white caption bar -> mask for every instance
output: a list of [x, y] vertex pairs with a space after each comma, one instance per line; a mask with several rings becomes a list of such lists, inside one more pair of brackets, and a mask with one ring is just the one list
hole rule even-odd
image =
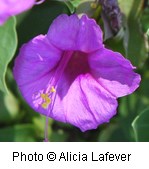
[[134, 142], [130, 143], [103, 143], [99, 142], [87, 143], [49, 143], [44, 142], [42, 143], [0, 143], [0, 166], [4, 169], [41, 169], [45, 168], [58, 169], [56, 168], [65, 169], [69, 168], [74, 169], [79, 169], [77, 168], [86, 169], [138, 169], [142, 168], [142, 164], [144, 169], [148, 168], [148, 159], [149, 143], [138, 143]]

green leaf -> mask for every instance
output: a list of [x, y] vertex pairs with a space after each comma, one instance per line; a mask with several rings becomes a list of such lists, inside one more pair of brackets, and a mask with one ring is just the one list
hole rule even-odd
[[9, 94], [5, 94], [1, 92], [0, 93], [0, 121], [1, 125], [3, 123], [9, 123], [11, 121], [16, 119], [19, 112], [19, 107], [18, 102], [14, 95], [13, 94], [9, 92]]
[[148, 38], [149, 36], [149, 30], [148, 28], [147, 32]]
[[114, 37], [110, 38], [105, 41], [105, 44], [111, 49], [115, 51], [119, 52], [123, 55], [125, 55], [125, 49], [123, 45], [123, 39], [118, 37], [120, 36], [118, 34]]
[[132, 61], [133, 65], [138, 66], [142, 66], [144, 63], [147, 57], [147, 51], [145, 45], [145, 40], [143, 35], [141, 31], [140, 30], [140, 17], [142, 10], [143, 0], [128, 0], [130, 1], [119, 0], [119, 3], [121, 10], [124, 14], [126, 18], [127, 27], [125, 24], [125, 30], [126, 28], [124, 39], [124, 45], [126, 50], [126, 54], [128, 58]]
[[[90, 16], [92, 13], [93, 15], [93, 11], [95, 10], [92, 6], [94, 2], [94, 0], [67, 0], [63, 1], [67, 6], [69, 9], [71, 13], [71, 14], [75, 12], [78, 14], [86, 13], [86, 14]], [[63, 0], [58, 0], [61, 1]], [[94, 5], [96, 6], [95, 3]]]
[[105, 142], [109, 141], [114, 142], [121, 142], [125, 141], [129, 142], [134, 140], [134, 139], [131, 133], [132, 133], [131, 122], [130, 123], [131, 119], [129, 121], [129, 119], [124, 117], [120, 117], [119, 114], [115, 118], [111, 119], [110, 123], [106, 124], [104, 124], [102, 129], [99, 134], [98, 139], [98, 141], [103, 142], [103, 141]]
[[69, 1], [64, 1], [64, 2], [67, 6], [69, 9], [72, 15], [75, 11], [75, 8], [71, 2]]
[[134, 132], [136, 141], [141, 141], [148, 142], [149, 140], [149, 108], [145, 110], [141, 113], [141, 114], [136, 117], [133, 122], [132, 125]]
[[141, 16], [140, 20], [141, 18], [141, 25], [143, 32], [146, 32], [148, 30], [149, 26], [149, 8], [147, 8], [142, 12]]
[[50, 141], [55, 142], [62, 142], [67, 141], [68, 137], [69, 137], [68, 132], [67, 134], [64, 130], [60, 129], [56, 131], [53, 131], [50, 137]]
[[143, 4], [143, 0], [132, 0], [126, 1], [122, 0], [118, 0], [120, 7], [122, 11], [125, 15], [127, 18], [131, 15], [132, 15], [133, 12], [135, 14], [134, 17], [137, 17], [140, 12], [142, 4]]
[[86, 14], [90, 17], [94, 17], [95, 18], [95, 16], [94, 16], [96, 11], [98, 12], [98, 15], [100, 15], [99, 9], [98, 11], [97, 11], [95, 6], [95, 8], [92, 7], [93, 1], [94, 0], [84, 0], [86, 1], [81, 1], [81, 3], [77, 6], [76, 11], [77, 14], [81, 14], [85, 13]]
[[73, 6], [77, 8], [79, 5], [85, 2], [90, 2], [94, 3], [96, 1], [94, 0], [70, 0], [70, 1], [73, 5]]
[[23, 125], [18, 125], [12, 126], [5, 128], [1, 128], [0, 131], [0, 141], [3, 142], [5, 141], [10, 142], [25, 142], [36, 141], [36, 131], [33, 125], [29, 124], [21, 124]]
[[15, 53], [17, 45], [17, 41], [16, 28], [15, 30], [16, 23], [15, 18], [11, 18], [2, 26], [0, 26], [0, 90], [1, 90], [6, 93], [8, 93], [8, 90], [6, 85], [5, 78], [7, 67], [8, 65]]
[[[43, 139], [45, 138], [43, 138], [44, 136], [46, 121], [46, 117], [42, 115], [41, 115], [37, 117], [34, 117], [33, 119], [33, 123], [35, 127], [38, 131], [38, 137], [39, 137]], [[50, 117], [48, 121], [49, 121], [48, 125], [49, 123], [48, 128], [48, 137], [50, 137], [52, 133], [52, 125], [53, 121]]]
[[73, 5], [76, 9], [80, 4], [84, 2], [88, 1], [90, 0], [70, 0], [70, 1]]

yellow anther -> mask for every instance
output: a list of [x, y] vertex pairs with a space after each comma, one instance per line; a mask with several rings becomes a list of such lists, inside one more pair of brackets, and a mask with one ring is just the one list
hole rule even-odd
[[56, 93], [56, 90], [53, 85], [50, 90], [50, 92], [54, 93], [55, 91]]
[[49, 104], [45, 102], [44, 103], [43, 102], [41, 106], [43, 107], [41, 108], [47, 109]]
[[42, 93], [40, 96], [41, 96], [41, 98], [45, 99], [46, 96], [47, 95]]
[[41, 104], [42, 108], [47, 109], [50, 103], [51, 103], [51, 99], [49, 98], [48, 94], [41, 93], [43, 94], [39, 95], [41, 96], [41, 98], [45, 101]]
[[46, 96], [45, 101], [48, 105], [49, 104], [51, 103], [51, 99], [50, 98]]

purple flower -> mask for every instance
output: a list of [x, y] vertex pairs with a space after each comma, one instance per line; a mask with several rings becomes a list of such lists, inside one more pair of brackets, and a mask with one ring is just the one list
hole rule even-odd
[[22, 47], [18, 56], [15, 61], [14, 72], [14, 76], [21, 92], [28, 104], [36, 111], [47, 116], [59, 121], [72, 124], [78, 127], [83, 131], [97, 128], [101, 124], [107, 122], [116, 114], [116, 110], [118, 105], [116, 98], [127, 95], [133, 92], [138, 88], [140, 81], [140, 76], [132, 70], [135, 68], [131, 65], [130, 61], [124, 58], [121, 54], [105, 48], [103, 44], [102, 32], [100, 28], [93, 19], [89, 19], [85, 14], [79, 19], [77, 15], [66, 16], [66, 14], [62, 14], [54, 20], [49, 29], [47, 35], [40, 35], [36, 37]]
[[[36, 2], [36, 0], [0, 0], [0, 25], [4, 24], [9, 17], [19, 14], [22, 12], [23, 12], [31, 8], [34, 4], [38, 4], [40, 2]], [[40, 1], [43, 2], [43, 0]]]

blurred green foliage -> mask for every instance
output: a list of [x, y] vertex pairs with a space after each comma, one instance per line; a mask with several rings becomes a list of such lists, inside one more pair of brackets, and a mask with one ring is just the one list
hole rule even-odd
[[2, 26], [0, 28], [0, 55], [1, 53], [0, 61], [0, 90], [5, 91], [3, 92], [8, 92], [7, 89], [5, 81], [5, 76], [8, 64], [11, 60], [14, 55], [17, 45], [17, 38], [15, 26], [15, 18], [11, 18], [9, 21]]
[[[70, 125], [54, 121], [49, 118], [49, 141], [128, 141], [149, 141], [149, 83], [149, 37], [146, 33], [149, 27], [149, 7], [144, 5], [145, 0], [130, 0], [128, 1], [118, 0], [120, 8], [123, 14], [123, 25], [120, 31], [115, 35], [105, 40], [105, 44], [107, 47], [120, 52], [129, 59], [137, 68], [136, 72], [141, 73], [142, 81], [139, 89], [133, 94], [119, 99], [119, 106], [117, 115], [111, 120], [109, 124], [104, 124], [100, 126], [96, 130], [88, 131], [83, 133], [78, 129]], [[14, 18], [9, 19], [5, 25], [0, 28], [0, 88], [2, 91], [6, 91], [6, 83], [9, 90], [9, 94], [5, 92], [4, 93], [0, 92], [0, 141], [43, 141], [44, 137], [45, 117], [40, 115], [32, 110], [25, 102], [17, 89], [17, 86], [13, 78], [12, 71], [14, 59], [13, 57], [16, 50], [16, 57], [21, 45], [35, 36], [41, 34], [46, 34], [51, 23], [59, 14], [65, 13], [70, 14], [76, 12], [80, 14], [84, 12], [96, 19], [96, 20], [101, 26], [105, 37], [108, 32], [104, 30], [109, 30], [104, 25], [101, 15], [102, 10], [100, 5], [94, 6], [92, 0], [85, 0], [81, 1], [77, 0], [68, 0], [64, 2], [47, 0], [46, 2], [39, 6], [35, 6], [30, 10], [17, 16], [17, 26]], [[17, 44], [16, 32], [17, 30], [18, 42], [18, 47], [16, 48]], [[8, 65], [11, 59], [11, 63]]]
[[148, 116], [149, 112], [149, 109], [147, 109], [145, 110], [135, 118], [134, 123], [133, 121], [132, 125], [135, 135], [135, 137], [136, 141], [140, 141], [144, 142], [147, 141], [148, 143], [149, 139], [149, 135], [148, 133], [149, 125], [148, 120], [149, 122], [149, 114]]

